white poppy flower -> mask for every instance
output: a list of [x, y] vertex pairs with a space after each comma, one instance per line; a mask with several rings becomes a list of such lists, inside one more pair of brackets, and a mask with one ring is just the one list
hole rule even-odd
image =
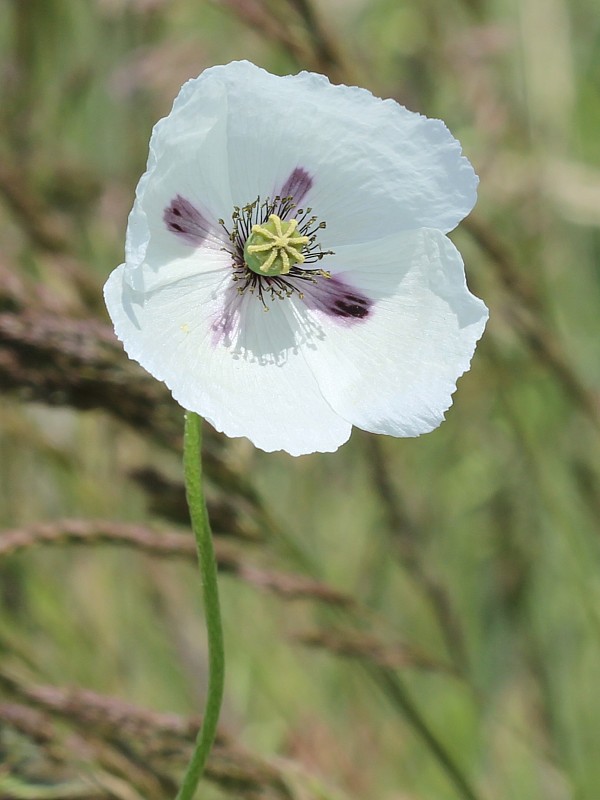
[[476, 199], [477, 176], [442, 121], [428, 119], [359, 88], [333, 85], [322, 75], [274, 76], [246, 61], [209, 69], [183, 86], [171, 112], [153, 130], [147, 171], [140, 181], [127, 232], [126, 261], [109, 276], [104, 296], [117, 333], [130, 357], [167, 384], [176, 400], [230, 436], [245, 436], [264, 451], [285, 450], [293, 455], [335, 450], [350, 437], [351, 427], [397, 436], [416, 436], [438, 427], [450, 405], [457, 378], [466, 371], [487, 318], [487, 307], [467, 290], [462, 258], [446, 235], [470, 211]]

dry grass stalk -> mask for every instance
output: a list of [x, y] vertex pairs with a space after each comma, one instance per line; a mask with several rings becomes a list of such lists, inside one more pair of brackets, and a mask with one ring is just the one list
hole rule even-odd
[[[201, 720], [145, 710], [113, 697], [108, 697], [89, 690], [27, 685], [8, 671], [0, 671], [0, 685], [7, 694], [19, 701], [0, 704], [0, 721], [16, 729], [46, 749], [55, 758], [61, 758], [75, 769], [82, 759], [91, 769], [95, 763], [114, 775], [124, 777], [139, 789], [144, 789], [146, 800], [166, 800], [177, 787], [177, 778], [173, 775], [187, 759]], [[285, 777], [275, 766], [246, 752], [233, 743], [230, 737], [220, 733], [208, 764], [206, 777], [233, 796], [250, 800], [292, 800]], [[67, 723], [69, 731], [66, 738], [62, 726], [55, 725], [55, 720]]]
[[[96, 544], [109, 544], [131, 547], [154, 556], [181, 558], [194, 562], [196, 558], [195, 542], [191, 536], [181, 533], [155, 530], [143, 525], [97, 520], [82, 520], [72, 519], [33, 525], [0, 533], [0, 558], [41, 545]], [[248, 553], [218, 538], [214, 542], [220, 571], [233, 575], [253, 586], [273, 593], [286, 600], [311, 599], [333, 606], [352, 607], [353, 599], [319, 581], [300, 575], [264, 569], [249, 563]]]

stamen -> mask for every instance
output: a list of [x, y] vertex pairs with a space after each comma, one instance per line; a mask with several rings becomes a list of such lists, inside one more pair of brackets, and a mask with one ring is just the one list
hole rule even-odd
[[[325, 270], [308, 266], [333, 252], [323, 251], [317, 241], [316, 234], [324, 225], [313, 216], [311, 207], [297, 209], [292, 196], [276, 196], [272, 199], [258, 197], [251, 203], [233, 208], [231, 230], [221, 218], [218, 222], [226, 234], [229, 245], [223, 248], [231, 254], [233, 271], [232, 280], [236, 285], [236, 293], [241, 296], [248, 292], [257, 298], [265, 311], [269, 311], [269, 301], [284, 300], [295, 295], [302, 300], [305, 296], [301, 286], [313, 285], [332, 276]], [[295, 217], [289, 218], [292, 213], [296, 213]]]

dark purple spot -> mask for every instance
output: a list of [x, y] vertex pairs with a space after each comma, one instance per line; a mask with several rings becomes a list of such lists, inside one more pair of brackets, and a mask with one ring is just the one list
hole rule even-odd
[[361, 319], [368, 315], [369, 308], [369, 304], [366, 298], [359, 298], [353, 295], [346, 295], [334, 301], [330, 308], [331, 313], [344, 318], [354, 318]]
[[297, 167], [291, 173], [281, 188], [275, 193], [283, 198], [291, 197], [293, 201], [296, 205], [300, 204], [313, 185], [313, 180], [309, 173], [302, 167]]
[[339, 277], [334, 276], [328, 279], [321, 277], [314, 286], [304, 287], [305, 301], [308, 307], [320, 311], [345, 322], [358, 322], [368, 317], [374, 302], [355, 288], [351, 286]]
[[188, 244], [195, 246], [200, 246], [210, 233], [210, 225], [194, 205], [180, 195], [177, 195], [163, 212], [163, 219], [168, 230], [176, 234]]

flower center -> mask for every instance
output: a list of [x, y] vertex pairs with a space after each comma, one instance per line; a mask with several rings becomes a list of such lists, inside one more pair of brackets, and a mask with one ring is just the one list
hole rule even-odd
[[[326, 221], [319, 222], [317, 216], [311, 216], [312, 208], [296, 208], [293, 197], [276, 195], [273, 199], [267, 198], [262, 201], [260, 197], [244, 206], [234, 206], [232, 217], [232, 226], [230, 230], [223, 219], [218, 220], [230, 242], [223, 249], [229, 252], [232, 258], [232, 281], [238, 284], [237, 291], [240, 296], [247, 292], [258, 297], [265, 311], [270, 310], [267, 300], [284, 299], [296, 295], [300, 300], [304, 299], [304, 290], [331, 277], [330, 273], [316, 265], [326, 256], [333, 255], [333, 251], [324, 251], [317, 240], [318, 231], [326, 228]], [[296, 216], [289, 220], [293, 212]]]
[[274, 276], [288, 274], [294, 265], [305, 261], [303, 250], [310, 240], [308, 236], [300, 235], [298, 231], [298, 220], [294, 218], [284, 222], [277, 214], [271, 214], [265, 224], [253, 224], [251, 232], [244, 246], [244, 258], [246, 266], [255, 273], [266, 276]]

